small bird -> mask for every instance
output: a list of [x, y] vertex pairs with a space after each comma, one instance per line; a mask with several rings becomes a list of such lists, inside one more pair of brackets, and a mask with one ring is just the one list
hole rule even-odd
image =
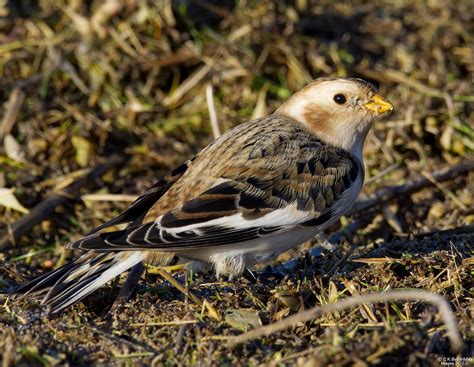
[[[230, 130], [211, 143], [192, 159], [187, 161], [155, 184], [119, 216], [98, 227], [81, 239], [68, 244], [68, 248], [86, 251], [80, 257], [65, 265], [33, 280], [21, 287], [16, 293], [30, 296], [46, 293], [42, 302], [53, 314], [80, 300], [118, 275], [144, 262], [156, 265], [167, 265], [175, 255], [189, 260], [207, 263], [213, 267], [217, 276], [237, 276], [253, 265], [267, 261], [281, 253], [311, 238], [332, 224], [351, 208], [361, 190], [364, 178], [364, 168], [362, 152], [364, 141], [374, 119], [393, 109], [393, 105], [375, 91], [374, 85], [360, 79], [338, 78], [321, 78], [313, 81], [291, 97], [272, 114], [240, 125]], [[127, 223], [126, 229], [104, 232], [105, 228]]]

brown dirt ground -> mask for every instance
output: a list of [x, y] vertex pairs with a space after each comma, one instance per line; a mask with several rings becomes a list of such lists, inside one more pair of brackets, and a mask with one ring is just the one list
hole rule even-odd
[[[212, 274], [187, 276], [180, 270], [172, 275], [201, 299], [206, 299], [220, 315], [220, 322], [151, 270], [140, 282], [134, 297], [119, 312], [107, 313], [119, 288], [110, 284], [54, 318], [43, 315], [37, 302], [7, 299], [7, 293], [23, 281], [62, 264], [75, 255], [61, 247], [124, 209], [128, 202], [81, 200], [81, 194], [138, 194], [173, 167], [193, 155], [213, 139], [205, 97], [206, 84], [213, 84], [218, 121], [223, 130], [271, 111], [295, 90], [317, 76], [357, 76], [371, 80], [396, 107], [396, 111], [373, 128], [365, 148], [367, 173], [364, 194], [473, 159], [474, 122], [474, 14], [471, 1], [306, 1], [163, 1], [130, 0], [110, 2], [74, 0], [0, 2], [0, 124], [0, 187], [12, 188], [20, 204], [29, 209], [87, 169], [118, 153], [126, 162], [83, 185], [79, 193], [15, 243], [0, 250], [0, 352], [3, 366], [60, 365], [358, 365], [439, 365], [448, 357], [453, 362], [444, 326], [435, 308], [421, 302], [396, 302], [360, 307], [327, 315], [278, 333], [234, 347], [228, 347], [225, 338], [259, 325], [274, 322], [298, 311], [361, 293], [401, 288], [425, 289], [443, 295], [450, 303], [465, 343], [464, 362], [473, 364], [474, 338], [474, 270], [473, 199], [474, 175], [470, 173], [344, 219], [325, 234], [348, 228], [343, 235], [312, 241], [255, 271], [256, 280], [243, 278], [231, 283], [216, 281]], [[4, 235], [23, 213], [0, 205], [0, 229]], [[17, 112], [8, 107], [8, 99], [19, 101]]]

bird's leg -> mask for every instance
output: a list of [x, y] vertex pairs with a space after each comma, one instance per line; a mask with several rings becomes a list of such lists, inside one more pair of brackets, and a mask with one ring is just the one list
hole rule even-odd
[[141, 262], [133, 266], [124, 284], [120, 290], [118, 295], [113, 304], [111, 309], [112, 313], [122, 306], [130, 299], [133, 292], [138, 281], [143, 273], [145, 269], [144, 263]]

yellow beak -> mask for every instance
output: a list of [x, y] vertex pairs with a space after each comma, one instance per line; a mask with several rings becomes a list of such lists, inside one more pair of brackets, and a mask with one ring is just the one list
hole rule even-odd
[[390, 102], [380, 95], [379, 94], [375, 94], [369, 101], [363, 105], [368, 110], [380, 115], [393, 110], [393, 106]]

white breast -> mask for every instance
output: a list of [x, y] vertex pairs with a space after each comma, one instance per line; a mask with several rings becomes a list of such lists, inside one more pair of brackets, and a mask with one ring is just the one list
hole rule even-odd
[[284, 232], [276, 233], [268, 237], [256, 239], [235, 244], [212, 247], [206, 247], [178, 252], [179, 256], [194, 260], [211, 263], [215, 269], [218, 276], [222, 274], [240, 274], [244, 271], [246, 267], [261, 263], [271, 259], [283, 252], [313, 237], [320, 232], [334, 223], [345, 213], [352, 207], [358, 196], [362, 186], [363, 178], [361, 173], [350, 188], [344, 192], [340, 199], [334, 203], [334, 207], [333, 216], [326, 222], [316, 227], [304, 227], [296, 225], [290, 230]]

